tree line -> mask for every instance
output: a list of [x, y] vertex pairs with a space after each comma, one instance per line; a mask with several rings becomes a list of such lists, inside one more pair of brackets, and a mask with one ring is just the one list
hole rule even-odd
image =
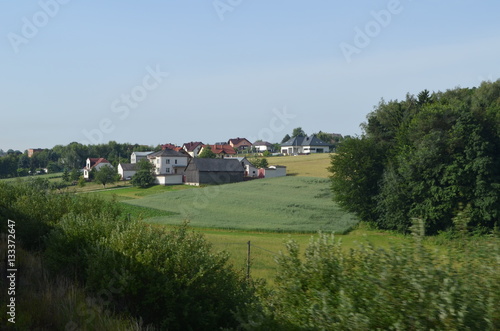
[[500, 212], [500, 80], [493, 82], [484, 82], [477, 88], [456, 88], [441, 92], [423, 91], [416, 96], [408, 94], [404, 100], [381, 101], [362, 125], [363, 133], [360, 137], [345, 140], [332, 159], [330, 168], [334, 198], [344, 208], [377, 227], [408, 233], [414, 219], [425, 220], [427, 234], [433, 234], [450, 229], [463, 229], [482, 232], [489, 231], [499, 224]]

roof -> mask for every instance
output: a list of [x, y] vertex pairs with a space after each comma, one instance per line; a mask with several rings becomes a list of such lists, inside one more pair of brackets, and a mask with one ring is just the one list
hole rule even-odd
[[145, 152], [132, 152], [132, 154], [135, 154], [137, 156], [146, 156], [153, 153], [153, 151], [149, 151]]
[[138, 164], [124, 163], [120, 163], [119, 166], [121, 166], [124, 172], [125, 171], [134, 171], [138, 170]]
[[195, 158], [190, 161], [189, 165], [194, 165], [198, 171], [205, 172], [244, 172], [243, 168], [239, 161], [235, 158], [226, 159], [208, 158]]
[[257, 146], [272, 146], [272, 144], [266, 141], [257, 141], [252, 145]]
[[152, 159], [158, 157], [189, 157], [186, 154], [179, 151], [175, 151], [175, 150], [169, 148], [165, 148], [158, 152], [153, 153], [148, 155], [148, 158]]
[[230, 157], [226, 159], [235, 159], [239, 161], [240, 163], [243, 162], [246, 164], [251, 165], [253, 164], [245, 157]]
[[224, 154], [222, 153], [229, 154], [237, 154], [232, 146], [227, 144], [221, 145], [215, 144], [217, 145], [204, 145], [206, 146], [210, 146], [213, 153], [214, 152], [216, 154]]
[[246, 142], [251, 145], [251, 144], [246, 138], [242, 138], [238, 137], [238, 138], [229, 139], [228, 144], [234, 145], [238, 145], [242, 143]]
[[310, 136], [298, 136], [293, 138], [280, 145], [283, 146], [329, 146], [331, 145], [325, 142], [324, 142], [318, 138], [314, 135]]
[[179, 146], [178, 146], [168, 143], [167, 144], [161, 145], [162, 150], [163, 149], [167, 149], [165, 148], [171, 149], [175, 151], [179, 151], [183, 148]]
[[185, 143], [183, 146], [184, 149], [189, 152], [193, 152], [197, 147], [201, 145], [202, 147], [203, 143], [201, 142], [188, 142], [190, 143]]
[[104, 158], [88, 158], [88, 159], [90, 162], [90, 169], [91, 169], [99, 164], [103, 163], [104, 164], [110, 164], [110, 162]]

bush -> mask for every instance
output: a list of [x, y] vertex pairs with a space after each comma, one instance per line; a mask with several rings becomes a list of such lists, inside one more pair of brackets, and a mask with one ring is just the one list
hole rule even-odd
[[500, 328], [500, 308], [497, 304], [500, 300], [500, 241], [496, 237], [487, 248], [476, 248], [457, 257], [450, 253], [447, 260], [425, 248], [417, 241], [413, 244], [398, 246], [388, 250], [376, 250], [370, 245], [346, 252], [332, 236], [320, 234], [317, 239], [312, 239], [306, 250], [304, 258], [300, 258], [297, 244], [292, 241], [286, 244], [287, 253], [279, 256], [275, 291], [268, 296], [267, 321], [288, 330], [373, 330], [377, 329], [426, 330], [432, 329], [447, 330], [471, 329], [476, 330], [496, 330]]

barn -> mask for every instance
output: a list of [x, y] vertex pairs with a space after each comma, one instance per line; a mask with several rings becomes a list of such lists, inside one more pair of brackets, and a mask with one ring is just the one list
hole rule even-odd
[[223, 184], [243, 181], [244, 169], [241, 164], [237, 159], [227, 159], [193, 158], [185, 169], [186, 183], [190, 185], [211, 184]]

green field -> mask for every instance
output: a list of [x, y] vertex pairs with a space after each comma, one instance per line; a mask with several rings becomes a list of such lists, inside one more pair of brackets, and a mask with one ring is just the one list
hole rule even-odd
[[268, 157], [267, 160], [270, 165], [283, 165], [287, 167], [287, 175], [292, 176], [298, 176], [317, 177], [326, 178], [330, 175], [327, 169], [330, 165], [330, 154], [326, 153], [322, 154], [301, 155], [295, 156], [284, 156]]
[[202, 228], [233, 229], [249, 231], [261, 231], [315, 233], [319, 230], [338, 233], [346, 233], [359, 222], [353, 215], [345, 213], [332, 201], [328, 180], [320, 178], [300, 177], [280, 177], [282, 178], [262, 179], [246, 182], [156, 194], [147, 196], [141, 199], [123, 200], [123, 203], [169, 212], [175, 215], [161, 216], [145, 219], [149, 223], [169, 225], [181, 224], [185, 220], [189, 221], [191, 226]]

